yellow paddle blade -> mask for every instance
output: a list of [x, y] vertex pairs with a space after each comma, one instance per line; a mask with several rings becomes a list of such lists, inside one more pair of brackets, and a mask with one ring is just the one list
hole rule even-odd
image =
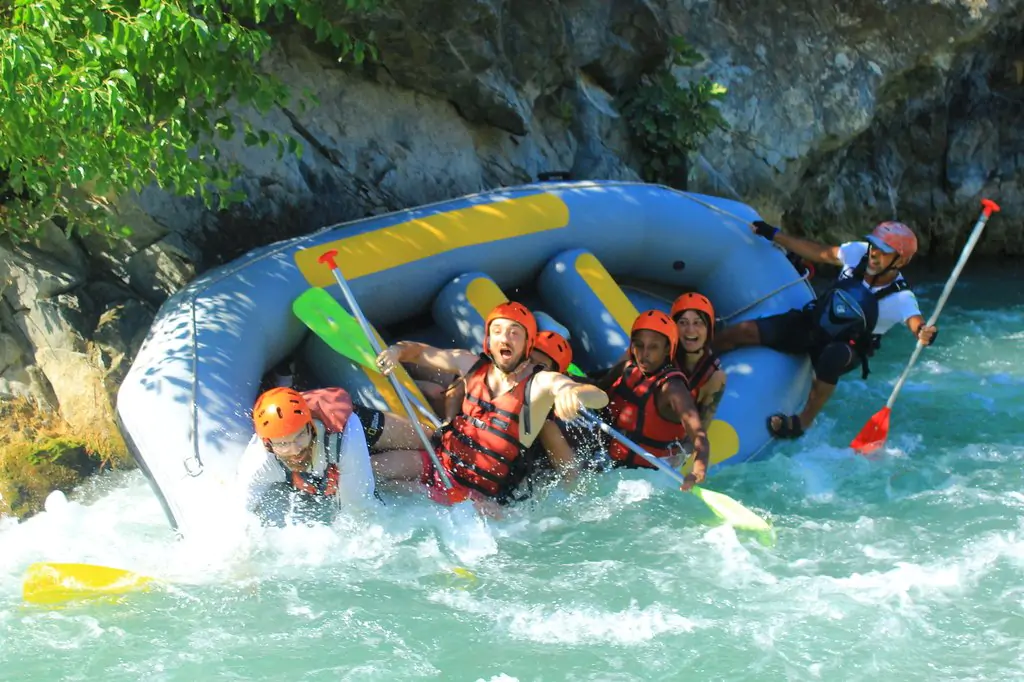
[[40, 604], [55, 604], [70, 600], [122, 594], [133, 590], [144, 589], [156, 579], [121, 569], [95, 565], [70, 563], [34, 563], [26, 571], [23, 587], [23, 598], [25, 602]]
[[726, 495], [702, 488], [694, 485], [691, 491], [701, 499], [716, 516], [735, 528], [754, 532], [762, 534], [774, 544], [775, 531], [768, 522], [755, 514], [744, 506]]

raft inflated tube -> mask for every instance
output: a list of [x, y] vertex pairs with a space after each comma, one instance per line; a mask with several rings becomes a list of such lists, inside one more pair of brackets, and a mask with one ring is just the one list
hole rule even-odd
[[595, 255], [584, 249], [573, 249], [561, 253], [547, 263], [538, 280], [538, 290], [545, 304], [573, 333], [573, 350], [581, 355], [574, 360], [591, 372], [607, 369], [616, 363], [629, 347], [629, 331], [639, 312]]
[[538, 331], [551, 331], [557, 333], [568, 341], [572, 340], [571, 332], [567, 327], [561, 324], [546, 312], [539, 310], [532, 310], [537, 321]]
[[[545, 289], [530, 310], [544, 310], [570, 330], [577, 362], [585, 371], [613, 364], [624, 352], [636, 307], [609, 276], [667, 293], [666, 302], [682, 291], [700, 291], [730, 324], [800, 308], [815, 297], [812, 288], [799, 277], [783, 253], [748, 229], [759, 216], [749, 206], [717, 197], [688, 195], [660, 186], [614, 181], [581, 181], [503, 188], [334, 226], [259, 248], [197, 277], [165, 300], [118, 390], [117, 421], [130, 452], [160, 498], [171, 523], [183, 533], [238, 532], [226, 501], [234, 488], [239, 460], [253, 434], [251, 408], [257, 397], [262, 375], [294, 352], [304, 353], [319, 385], [341, 385], [359, 401], [390, 388], [326, 347], [292, 312], [293, 301], [310, 287], [322, 287], [340, 301], [332, 273], [319, 260], [326, 250], [338, 251], [338, 264], [369, 321], [394, 341], [388, 325], [402, 325], [401, 337], [416, 338], [408, 323], [428, 316], [438, 292], [460, 274], [484, 272], [505, 292], [534, 292], [539, 273], [546, 268]], [[797, 413], [807, 396], [813, 371], [807, 358], [754, 347], [731, 351], [722, 357], [729, 384], [710, 431], [712, 470], [761, 456], [774, 441], [765, 424], [771, 413]], [[374, 405], [402, 412], [382, 395]], [[563, 265], [561, 274], [551, 261], [557, 257]], [[430, 334], [443, 332], [431, 323]]]
[[458, 276], [443, 288], [435, 299], [432, 308], [433, 319], [438, 326], [450, 336], [454, 347], [470, 350], [475, 353], [481, 353], [484, 334], [484, 325], [487, 314], [495, 307], [508, 299], [502, 290], [492, 278], [481, 272], [470, 272]]

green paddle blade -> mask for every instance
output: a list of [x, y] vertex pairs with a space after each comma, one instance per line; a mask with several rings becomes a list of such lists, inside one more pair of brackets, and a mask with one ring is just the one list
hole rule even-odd
[[372, 370], [377, 371], [374, 354], [357, 320], [350, 314], [323, 288], [311, 288], [295, 299], [292, 308], [295, 315], [334, 350], [340, 354]]
[[774, 530], [768, 522], [755, 514], [741, 504], [724, 494], [705, 489], [694, 485], [691, 491], [701, 499], [716, 516], [735, 528], [766, 534], [774, 540]]
[[573, 376], [586, 377], [586, 374], [577, 366], [573, 363], [570, 363], [567, 369], [567, 375]]

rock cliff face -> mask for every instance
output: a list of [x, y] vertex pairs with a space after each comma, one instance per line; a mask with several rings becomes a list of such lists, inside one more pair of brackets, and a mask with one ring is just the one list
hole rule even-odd
[[282, 30], [265, 65], [298, 92], [315, 92], [317, 105], [278, 107], [261, 124], [303, 140], [301, 159], [229, 141], [223, 151], [242, 164], [247, 203], [221, 214], [207, 212], [195, 201], [152, 190], [121, 200], [118, 207], [134, 228], [131, 238], [64, 240], [55, 227], [30, 246], [0, 245], [0, 394], [30, 394], [58, 408], [73, 428], [112, 428], [113, 396], [161, 300], [198, 273], [254, 246], [340, 221], [534, 179], [544, 171], [568, 170], [574, 178], [638, 179], [639, 158], [618, 111], [623, 90], [665, 59], [671, 36], [683, 35], [707, 56], [705, 63], [677, 74], [683, 79], [706, 73], [730, 88], [722, 109], [731, 129], [711, 135], [697, 155], [689, 189], [737, 196], [788, 228], [833, 240], [858, 233], [879, 220], [897, 217], [919, 228], [924, 254], [948, 255], [958, 250], [985, 194], [999, 201], [1004, 209], [977, 250], [979, 255], [1024, 254], [1024, 0], [854, 0], [848, 3], [678, 0], [453, 0], [447, 3], [394, 0], [352, 29], [376, 34], [381, 60], [357, 68], [339, 63], [298, 30]]
[[672, 6], [673, 30], [689, 36], [710, 58], [700, 70], [712, 73], [730, 88], [725, 114], [732, 129], [712, 136], [702, 151], [711, 168], [691, 188], [723, 194], [729, 186], [767, 217], [828, 240], [846, 237], [884, 219], [902, 219], [918, 229], [923, 253], [946, 256], [957, 252], [980, 210], [978, 201], [984, 194], [999, 201], [1004, 210], [976, 251], [981, 255], [1020, 254], [1024, 245], [1021, 219], [1024, 140], [1024, 11], [1021, 3], [978, 0], [876, 1], [787, 3], [735, 2], [685, 2]]

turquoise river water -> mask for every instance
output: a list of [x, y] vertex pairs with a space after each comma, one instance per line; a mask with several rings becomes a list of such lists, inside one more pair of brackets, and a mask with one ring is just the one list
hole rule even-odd
[[[1024, 680], [1024, 297], [1020, 274], [975, 270], [961, 280], [942, 315], [939, 344], [924, 352], [896, 404], [887, 448], [874, 461], [855, 455], [847, 446], [868, 417], [883, 405], [913, 346], [909, 333], [891, 331], [866, 383], [851, 373], [804, 440], [779, 444], [768, 459], [723, 471], [707, 483], [770, 517], [779, 535], [774, 547], [712, 522], [698, 501], [652, 475], [626, 473], [585, 480], [573, 494], [555, 491], [535, 505], [483, 526], [459, 522], [428, 502], [408, 498], [372, 517], [339, 519], [333, 526], [270, 528], [214, 545], [175, 539], [141, 472], [103, 474], [48, 511], [22, 523], [0, 518], [0, 680], [398, 680], [431, 679], [500, 682], [551, 680]], [[161, 587], [112, 600], [79, 602], [54, 608], [25, 605], [20, 597], [25, 568], [34, 561], [70, 561], [122, 567], [165, 580]], [[924, 311], [930, 313], [942, 288], [936, 276], [917, 288]]]

